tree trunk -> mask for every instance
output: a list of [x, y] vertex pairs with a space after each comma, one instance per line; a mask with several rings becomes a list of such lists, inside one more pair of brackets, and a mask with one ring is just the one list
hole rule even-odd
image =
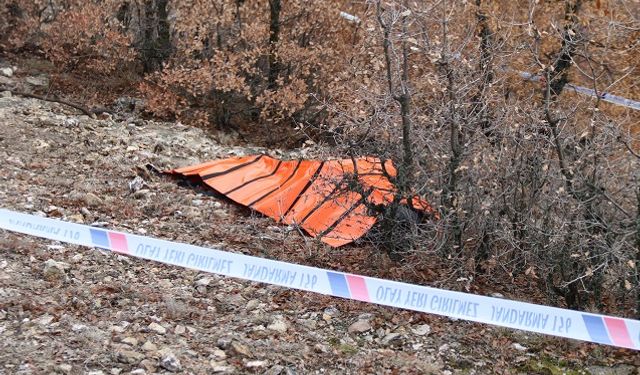
[[280, 24], [281, 0], [269, 0], [270, 12], [269, 41], [268, 70], [268, 81], [267, 88], [271, 90], [275, 88], [279, 72], [279, 66], [277, 54], [277, 50], [280, 33]]
[[143, 66], [144, 71], [148, 73], [162, 68], [162, 63], [170, 56], [172, 49], [167, 7], [169, 0], [147, 0], [141, 4], [134, 2], [127, 2], [122, 5], [118, 13], [118, 19], [125, 24], [127, 28], [134, 36], [134, 46], [139, 51]]

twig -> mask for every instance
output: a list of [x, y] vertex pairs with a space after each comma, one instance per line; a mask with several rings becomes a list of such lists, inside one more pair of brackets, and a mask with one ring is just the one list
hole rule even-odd
[[25, 92], [12, 89], [7, 90], [14, 95], [25, 97], [28, 98], [33, 98], [45, 101], [58, 103], [80, 110], [84, 114], [90, 117], [93, 115], [104, 113], [113, 113], [105, 108], [94, 108], [90, 109], [83, 106], [77, 103], [75, 103], [62, 99], [54, 97], [47, 97], [36, 94], [30, 93]]

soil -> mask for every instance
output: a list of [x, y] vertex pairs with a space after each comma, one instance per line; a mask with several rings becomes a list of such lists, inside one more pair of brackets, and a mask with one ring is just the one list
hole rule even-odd
[[[233, 373], [292, 374], [322, 373], [455, 374], [514, 373], [637, 374], [640, 359], [631, 351], [544, 336], [344, 300], [187, 270], [97, 250], [0, 231], [0, 374], [66, 373], [71, 374], [135, 374], [180, 372], [190, 374]], [[61, 104], [0, 94], [0, 206], [13, 210], [205, 246], [318, 266], [386, 277], [394, 276], [401, 267], [370, 247], [356, 245], [336, 250], [237, 205], [209, 191], [151, 171], [148, 164], [164, 170], [222, 157], [268, 151], [260, 148], [222, 146], [219, 136], [180, 124], [148, 121], [126, 112], [93, 119]], [[143, 188], [132, 193], [128, 184], [138, 176], [145, 181]], [[314, 150], [300, 150], [286, 155], [301, 156], [313, 154]]]

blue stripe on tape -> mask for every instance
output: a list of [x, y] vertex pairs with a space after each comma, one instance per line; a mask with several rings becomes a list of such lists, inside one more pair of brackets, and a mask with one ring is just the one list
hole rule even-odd
[[340, 297], [347, 298], [351, 297], [345, 276], [344, 274], [332, 272], [327, 272], [328, 277], [331, 289], [333, 294]]
[[110, 249], [110, 245], [108, 237], [106, 231], [95, 229], [90, 229], [91, 239], [93, 244], [97, 247], [103, 248], [106, 249]]
[[602, 318], [597, 316], [582, 314], [583, 320], [590, 336], [593, 341], [598, 343], [612, 345], [612, 343], [609, 337]]

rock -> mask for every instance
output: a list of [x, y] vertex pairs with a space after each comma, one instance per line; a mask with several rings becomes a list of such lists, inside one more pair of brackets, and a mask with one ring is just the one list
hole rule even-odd
[[67, 217], [69, 221], [71, 221], [77, 223], [84, 223], [84, 216], [81, 214], [72, 214]]
[[155, 332], [159, 334], [164, 334], [166, 333], [166, 329], [162, 326], [159, 324], [155, 322], [152, 322], [148, 327], [150, 330]]
[[122, 333], [126, 330], [126, 328], [114, 325], [114, 326], [109, 327], [109, 329], [111, 332]]
[[63, 126], [70, 127], [74, 127], [78, 125], [79, 123], [79, 121], [77, 119], [73, 118], [67, 118], [63, 120]]
[[518, 343], [513, 343], [512, 346], [515, 350], [522, 351], [526, 351], [529, 349]]
[[177, 357], [172, 353], [168, 351], [162, 358], [160, 362], [160, 367], [161, 367], [171, 372], [177, 372], [181, 370], [182, 369], [181, 364]]
[[250, 361], [245, 364], [245, 367], [250, 368], [255, 368], [266, 367], [267, 363], [266, 361], [258, 360], [253, 360], [255, 361]]
[[146, 341], [142, 346], [142, 350], [147, 351], [155, 351], [157, 350], [157, 346], [149, 341]]
[[226, 352], [220, 349], [215, 349], [212, 354], [216, 360], [223, 360], [227, 358], [227, 356]]
[[212, 368], [212, 372], [215, 373], [228, 373], [232, 371], [233, 369], [232, 367], [228, 366], [223, 363], [215, 361], [210, 361], [210, 365]]
[[269, 329], [280, 333], [284, 333], [288, 330], [288, 325], [284, 317], [280, 316], [276, 316], [273, 322], [266, 327]]
[[231, 348], [234, 353], [247, 357], [249, 357], [253, 354], [248, 346], [237, 341], [232, 341], [230, 345]]
[[359, 320], [351, 324], [348, 328], [348, 332], [351, 333], [362, 333], [368, 331], [372, 329], [372, 327], [368, 320]]
[[399, 333], [393, 332], [395, 333], [390, 333], [383, 337], [381, 341], [382, 346], [383, 345], [387, 345], [393, 342], [393, 341], [397, 341], [401, 338], [401, 334]]
[[327, 322], [331, 321], [334, 317], [337, 317], [340, 313], [338, 309], [334, 307], [328, 307], [323, 311], [322, 318], [324, 320]]
[[87, 193], [83, 198], [84, 201], [86, 205], [94, 207], [102, 204], [102, 199], [92, 193]]
[[249, 300], [246, 305], [245, 308], [247, 311], [251, 311], [253, 310], [259, 305], [260, 301], [256, 299], [251, 299], [253, 300]]
[[7, 86], [14, 86], [15, 84], [14, 80], [10, 78], [0, 75], [0, 85]]
[[150, 359], [143, 359], [145, 360], [141, 361], [139, 365], [147, 371], [152, 373], [155, 372], [156, 372], [156, 362]]
[[185, 326], [181, 325], [177, 325], [174, 330], [174, 333], [180, 335], [184, 334], [186, 331], [186, 330]]
[[13, 71], [10, 67], [6, 67], [8, 68], [1, 68], [0, 70], [0, 74], [1, 74], [6, 77], [10, 78], [12, 77], [14, 72]]
[[621, 365], [611, 366], [613, 367], [601, 366], [591, 366], [587, 368], [588, 372], [593, 375], [633, 375], [638, 373], [636, 367], [632, 365], [622, 364]]
[[45, 263], [43, 271], [44, 278], [51, 281], [52, 280], [61, 279], [66, 277], [65, 270], [69, 268], [69, 264], [62, 262], [58, 262], [52, 259], [48, 259]]
[[229, 348], [232, 342], [232, 339], [227, 337], [222, 337], [217, 340], [216, 346], [221, 349], [225, 350]]
[[225, 295], [223, 298], [219, 298], [218, 294], [215, 298], [222, 302], [223, 301], [234, 306], [238, 307], [242, 306], [246, 304], [246, 301], [242, 295], [238, 293], [238, 294]]
[[197, 280], [196, 279], [195, 284], [198, 286], [208, 286], [211, 282], [211, 278], [205, 277], [202, 278]]
[[212, 214], [220, 218], [225, 218], [229, 216], [229, 213], [226, 211], [222, 209], [216, 209], [212, 211]]
[[132, 337], [127, 337], [123, 339], [122, 338], [121, 342], [132, 346], [137, 346], [138, 342], [138, 341], [136, 338]]
[[139, 177], [141, 176], [136, 176], [135, 178], [128, 183], [129, 190], [134, 193], [140, 190], [147, 185], [143, 178]]
[[417, 335], [420, 336], [428, 335], [431, 331], [431, 329], [429, 325], [427, 324], [421, 324], [423, 325], [418, 325], [412, 328], [412, 332]]
[[58, 371], [59, 371], [66, 374], [71, 373], [73, 369], [72, 365], [68, 364], [59, 364], [61, 365], [57, 366]]
[[278, 375], [282, 373], [285, 369], [284, 366], [278, 365], [274, 365], [265, 372], [264, 375]]
[[54, 317], [48, 314], [46, 314], [33, 321], [36, 323], [43, 326], [47, 326], [48, 325], [53, 321]]
[[32, 88], [47, 88], [49, 85], [49, 80], [47, 76], [45, 75], [41, 75], [37, 76], [33, 76], [25, 78], [25, 82]]
[[142, 354], [135, 351], [129, 350], [120, 350], [116, 352], [116, 360], [119, 362], [129, 364], [134, 364], [138, 363], [146, 357]]
[[86, 330], [88, 327], [86, 325], [80, 324], [73, 324], [71, 328], [72, 331], [75, 332], [80, 332]]

